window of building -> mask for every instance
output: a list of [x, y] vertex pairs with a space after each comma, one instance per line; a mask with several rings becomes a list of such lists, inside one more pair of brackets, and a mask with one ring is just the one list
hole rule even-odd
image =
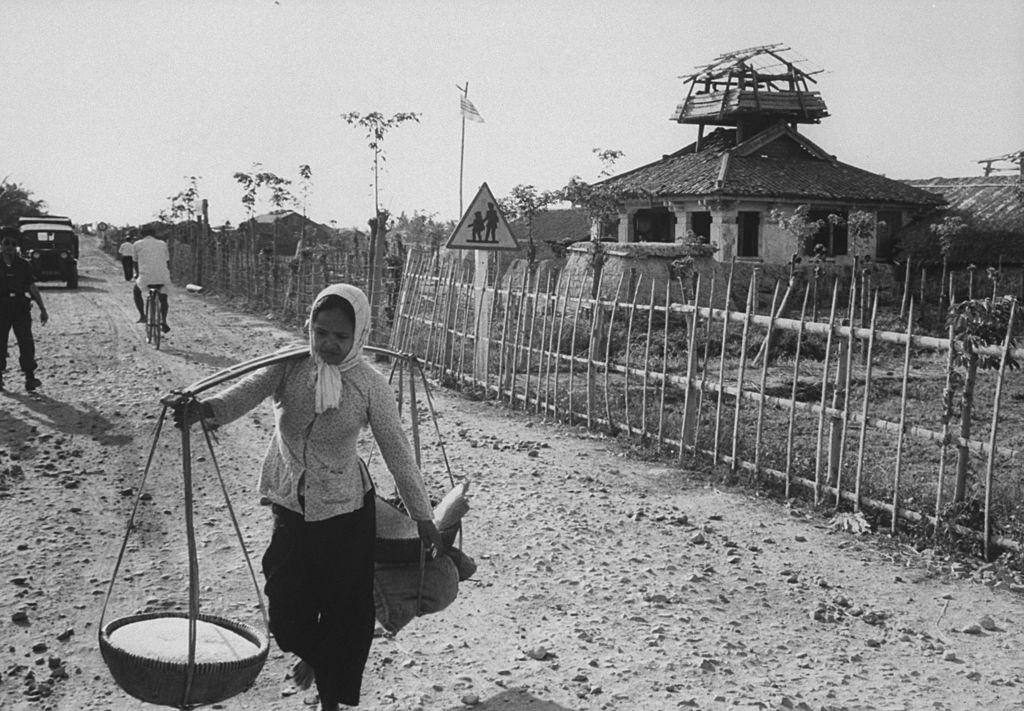
[[847, 211], [843, 210], [814, 209], [809, 211], [808, 218], [811, 222], [820, 220], [821, 224], [817, 232], [805, 245], [805, 254], [813, 255], [819, 253], [827, 257], [843, 256], [848, 254], [848, 244]]
[[737, 217], [737, 257], [759, 257], [760, 212], [748, 212], [740, 211]]
[[675, 217], [674, 213], [664, 207], [640, 209], [633, 216], [634, 236], [634, 241], [641, 242], [674, 242], [674, 233]]
[[712, 220], [710, 212], [705, 211], [703, 212], [695, 212], [689, 213], [690, 219], [689, 229], [696, 235], [698, 242], [705, 244], [710, 243], [711, 227]]
[[892, 261], [896, 255], [898, 233], [902, 226], [902, 213], [898, 211], [889, 210], [877, 212], [876, 241], [876, 259], [883, 261]]

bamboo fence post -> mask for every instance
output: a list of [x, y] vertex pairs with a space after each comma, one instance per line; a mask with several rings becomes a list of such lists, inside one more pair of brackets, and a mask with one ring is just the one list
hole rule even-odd
[[849, 310], [850, 318], [850, 325], [846, 349], [845, 360], [840, 361], [842, 376], [837, 372], [837, 389], [841, 387], [841, 393], [834, 393], [833, 408], [841, 410], [838, 423], [839, 429], [838, 441], [833, 443], [835, 449], [835, 471], [836, 507], [838, 508], [842, 500], [841, 491], [842, 478], [845, 461], [845, 455], [849, 418], [849, 401], [852, 382], [853, 361], [856, 348], [856, 338], [854, 324], [855, 309], [857, 304], [856, 263], [851, 273], [851, 286]]
[[811, 319], [816, 322], [818, 320], [819, 286], [821, 271], [820, 265], [816, 264], [812, 270], [813, 290], [812, 315]]
[[990, 550], [991, 538], [991, 509], [992, 487], [996, 448], [998, 421], [1002, 391], [1012, 338], [1017, 306], [1015, 298], [1011, 303], [1010, 313], [1003, 345], [994, 398], [985, 481], [984, 536], [984, 554], [987, 561], [992, 559]]
[[824, 426], [828, 401], [827, 397], [830, 369], [833, 336], [835, 332], [835, 321], [839, 282], [834, 280], [825, 355], [821, 385], [820, 405], [817, 432], [815, 459], [814, 502], [817, 506], [820, 502], [820, 493], [822, 470], [822, 456], [824, 433]]
[[[529, 300], [529, 282], [528, 275], [529, 269], [524, 269], [524, 273], [522, 283], [516, 322], [516, 331], [511, 360], [510, 403], [510, 409], [514, 410], [516, 405], [516, 381], [523, 344], [522, 339], [524, 316]], [[524, 411], [525, 407], [525, 393], [524, 395]]]
[[902, 378], [899, 429], [897, 437], [892, 504], [892, 515], [890, 532], [895, 535], [897, 524], [899, 496], [899, 488], [901, 472], [903, 443], [906, 425], [907, 394], [909, 382], [910, 358], [912, 343], [912, 335], [914, 316], [914, 301], [911, 300], [908, 310], [907, 339]]
[[971, 437], [973, 414], [973, 408], [979, 358], [974, 346], [970, 339], [965, 339], [963, 343], [963, 354], [967, 360], [966, 372], [961, 400], [960, 427], [960, 438], [964, 443], [956, 445], [958, 453], [954, 497], [954, 503], [962, 502], [966, 494], [966, 485], [970, 462], [970, 452], [967, 443]]
[[[436, 265], [425, 278], [423, 294], [421, 302], [424, 306], [421, 324], [421, 334], [419, 340], [419, 347], [416, 353], [417, 357], [429, 358], [434, 329], [437, 301], [436, 297], [439, 287], [439, 279]], [[432, 290], [432, 295], [429, 300], [430, 307], [427, 306], [427, 299]]]
[[698, 272], [693, 301], [693, 311], [687, 319], [688, 337], [686, 376], [686, 384], [684, 398], [683, 416], [681, 426], [678, 460], [682, 462], [684, 452], [690, 449], [696, 452], [696, 438], [695, 427], [697, 418], [698, 391], [694, 386], [696, 362], [696, 350], [697, 330], [699, 322], [699, 299], [701, 288], [701, 277]]
[[904, 287], [899, 316], [901, 321], [906, 315], [911, 285], [911, 259], [908, 255], [905, 270]]
[[435, 373], [443, 375], [449, 371], [448, 366], [454, 347], [456, 328], [454, 306], [456, 302], [456, 285], [458, 269], [458, 263], [453, 260], [448, 260], [448, 278], [445, 293], [441, 331], [442, 336], [436, 359]]
[[639, 291], [641, 285], [643, 280], [643, 274], [641, 273], [635, 286], [629, 314], [625, 344], [624, 394], [624, 418], [628, 435], [632, 437], [633, 429], [630, 417], [629, 395], [630, 358], [632, 338], [633, 326]]
[[725, 301], [723, 309], [723, 321], [718, 380], [718, 387], [715, 420], [714, 439], [712, 463], [717, 466], [719, 456], [720, 424], [724, 392], [724, 377], [726, 353], [726, 346], [729, 322], [730, 306], [731, 295], [735, 264], [735, 256], [731, 261], [725, 294]]
[[[549, 328], [553, 321], [552, 293], [551, 288], [552, 274], [549, 270], [544, 293], [544, 304], [537, 358], [537, 395], [534, 407], [534, 413], [539, 414], [541, 410], [542, 397], [546, 382], [546, 378], [544, 370], [546, 360], [551, 352], [548, 346], [550, 341]], [[557, 299], [558, 282], [555, 281], [555, 298]]]
[[920, 283], [919, 287], [920, 291], [920, 295], [918, 303], [919, 313], [917, 318], [924, 323], [926, 316], [926, 306], [927, 302], [926, 295], [927, 267], [926, 265], [922, 265], [921, 270]]
[[618, 309], [620, 292], [625, 274], [624, 272], [620, 272], [610, 315], [609, 319], [608, 336], [606, 339], [605, 350], [604, 391], [605, 408], [608, 425], [611, 430], [615, 429], [612, 416], [609, 394], [611, 390], [610, 385], [610, 375], [611, 335], [614, 325], [616, 313]]
[[[476, 320], [474, 316], [474, 306], [472, 279], [467, 279], [468, 266], [462, 261], [460, 268], [460, 274], [462, 283], [460, 287], [460, 310], [464, 313], [462, 338], [460, 344], [459, 362], [460, 382], [465, 382], [467, 374], [465, 363], [467, 351], [472, 353], [476, 346]], [[467, 378], [472, 383], [473, 377]]]
[[581, 279], [574, 310], [569, 359], [569, 377], [567, 421], [570, 426], [573, 424], [574, 413], [573, 406], [575, 386], [576, 342], [580, 310], [582, 306], [584, 286], [584, 281]]
[[[552, 410], [554, 419], [558, 420], [558, 392], [559, 376], [561, 368], [561, 346], [566, 313], [568, 309], [569, 287], [569, 279], [566, 278], [563, 293], [563, 301], [561, 309], [558, 308], [557, 297], [555, 306], [556, 316], [560, 319], [557, 331], [557, 339], [550, 350], [549, 363], [549, 374], [550, 372], [550, 364], [553, 360], [554, 368], [553, 389], [554, 395], [553, 410], [551, 406], [546, 407]], [[552, 337], [556, 334], [552, 328]]]
[[603, 311], [601, 307], [601, 287], [603, 282], [604, 270], [598, 276], [598, 283], [594, 295], [591, 299], [591, 325], [587, 353], [586, 394], [586, 415], [587, 429], [592, 430], [593, 414], [593, 401], [595, 397], [594, 350], [599, 347], [599, 340], [600, 326], [603, 322]]
[[943, 254], [942, 261], [942, 268], [941, 273], [939, 295], [937, 307], [940, 313], [942, 310], [943, 304], [947, 302], [945, 290], [947, 285], [948, 261], [948, 257]]
[[[953, 379], [955, 356], [955, 341], [954, 322], [950, 319], [947, 332], [948, 344], [946, 363], [945, 383], [943, 393], [942, 440], [940, 444], [940, 453], [937, 479], [935, 513], [936, 524], [933, 530], [933, 536], [937, 536], [939, 531], [939, 521], [942, 508], [943, 491], [948, 448], [950, 437], [950, 426], [952, 418], [954, 404], [953, 399]], [[949, 274], [949, 307], [951, 311], [955, 302], [953, 292], [953, 275]]]
[[974, 274], [977, 266], [973, 264], [969, 264], [967, 268], [968, 274], [968, 300], [973, 300]]
[[650, 347], [653, 330], [654, 300], [656, 284], [656, 280], [652, 278], [648, 306], [648, 317], [644, 357], [644, 367], [642, 381], [642, 396], [641, 429], [641, 436], [646, 439], [648, 437], [647, 426], [648, 396], [648, 390], [650, 367]]
[[[666, 284], [664, 306], [664, 315], [662, 361], [661, 386], [660, 390], [659, 407], [658, 441], [659, 445], [663, 443], [665, 414], [665, 401], [668, 376], [668, 351], [669, 335], [671, 279], [666, 279]], [[695, 309], [699, 304], [695, 300]], [[698, 274], [698, 286], [700, 278]]]
[[[758, 406], [754, 453], [754, 475], [760, 474], [760, 457], [762, 434], [765, 401], [762, 397], [759, 401]], [[764, 343], [769, 344], [772, 337], [775, 321], [778, 316], [776, 308], [778, 299], [780, 283], [777, 279], [776, 282], [769, 313], [770, 320], [768, 324]], [[759, 392], [764, 396], [767, 385], [767, 377], [769, 360], [766, 348], [761, 367], [761, 374], [759, 386]], [[791, 287], [787, 286], [787, 296]]]
[[791, 393], [791, 405], [788, 420], [786, 455], [786, 462], [784, 474], [785, 478], [785, 498], [790, 498], [790, 493], [792, 478], [793, 448], [797, 394], [799, 379], [799, 373], [802, 345], [806, 321], [807, 309], [810, 292], [810, 284], [806, 284], [801, 310], [801, 315], [797, 332], [796, 349], [794, 357], [793, 374]]
[[497, 378], [497, 398], [500, 403], [502, 400], [508, 378], [507, 359], [507, 348], [509, 341], [509, 320], [511, 316], [512, 308], [512, 274], [508, 275], [508, 285], [506, 289], [506, 294], [504, 302], [504, 311], [502, 316], [501, 337], [499, 350]]
[[[474, 287], [473, 291], [476, 303], [476, 314], [474, 326], [474, 352], [473, 363], [474, 379], [478, 386], [483, 388], [485, 398], [487, 397], [489, 384], [489, 358], [491, 334], [490, 332], [493, 327], [493, 315], [494, 303], [497, 299], [497, 286], [489, 287], [485, 285], [478, 290], [475, 286], [476, 275], [474, 270]], [[487, 321], [488, 333], [482, 333], [481, 326], [484, 304], [488, 302], [488, 309], [489, 315]], [[493, 293], [488, 294], [489, 288]], [[483, 372], [477, 372], [482, 368]]]
[[711, 330], [713, 318], [713, 299], [716, 285], [717, 269], [712, 272], [708, 300], [708, 317], [704, 335], [704, 348], [701, 363], [701, 377], [698, 395], [698, 400], [696, 409], [697, 417], [694, 428], [694, 447], [698, 441], [702, 417], [703, 405], [707, 376], [708, 363], [710, 354]]
[[411, 250], [406, 256], [403, 273], [407, 278], [403, 279], [400, 286], [398, 302], [390, 342], [393, 349], [398, 351], [398, 347], [404, 327], [404, 317], [406, 310], [406, 300], [408, 296], [408, 292], [411, 281], [408, 277], [415, 257]]
[[745, 376], [749, 332], [757, 291], [757, 281], [758, 269], [756, 266], [752, 271], [748, 289], [746, 309], [741, 339], [737, 379], [737, 390], [735, 400], [734, 417], [733, 421], [730, 471], [735, 474], [737, 467], [740, 417], [742, 406], [743, 385]]
[[[420, 259], [418, 255], [411, 251], [407, 254], [407, 262], [404, 274], [402, 299], [399, 310], [399, 316], [396, 322], [399, 326], [394, 333], [394, 349], [399, 352], [405, 352], [404, 344], [407, 339], [411, 326], [412, 294], [415, 289], [419, 279], [418, 267]], [[295, 278], [295, 309], [298, 313], [301, 300], [303, 276], [302, 271], [302, 264], [296, 267]]]
[[432, 279], [434, 286], [429, 319], [426, 344], [422, 353], [422, 357], [428, 361], [431, 359], [431, 352], [434, 341], [434, 333], [436, 329], [438, 306], [438, 299], [444, 272], [444, 267], [442, 267], [441, 272]]
[[[465, 358], [470, 331], [472, 312], [471, 299], [467, 297], [466, 263], [462, 259], [456, 261], [457, 279], [454, 309], [454, 321], [458, 338], [457, 355], [454, 346], [451, 354], [450, 365], [452, 371], [458, 373], [458, 381], [460, 385], [465, 382]], [[461, 327], [458, 323], [461, 315]]]
[[420, 338], [424, 319], [422, 315], [423, 294], [428, 276], [429, 266], [425, 265], [425, 267], [418, 276], [415, 287], [414, 294], [414, 315], [411, 319], [409, 335], [409, 340], [405, 345], [405, 352], [411, 352], [418, 351]]
[[874, 294], [870, 325], [870, 330], [866, 349], [865, 362], [865, 376], [858, 447], [858, 457], [855, 474], [854, 495], [854, 512], [860, 511], [861, 505], [861, 498], [860, 494], [863, 474], [864, 451], [866, 442], [866, 435], [870, 402], [870, 390], [873, 367], [873, 353], [875, 340], [879, 295], [877, 289]]
[[[524, 411], [530, 410], [530, 383], [532, 371], [534, 351], [534, 338], [537, 325], [536, 321], [539, 308], [539, 279], [535, 279], [532, 298], [532, 307], [530, 315], [529, 337], [527, 348], [525, 370], [524, 396], [523, 407]], [[550, 285], [550, 270], [547, 278], [548, 286]]]
[[551, 273], [549, 277], [544, 296], [544, 302], [543, 321], [541, 325], [541, 336], [538, 349], [537, 378], [537, 398], [534, 410], [535, 414], [540, 414], [543, 400], [545, 409], [547, 404], [546, 393], [548, 386], [548, 373], [547, 369], [550, 363], [551, 342], [557, 303], [559, 282], [562, 275], [556, 276], [553, 295], [551, 289]]

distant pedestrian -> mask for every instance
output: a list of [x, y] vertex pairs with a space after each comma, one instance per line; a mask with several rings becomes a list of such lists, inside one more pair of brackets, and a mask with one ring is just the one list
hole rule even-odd
[[128, 234], [120, 246], [118, 251], [123, 269], [124, 278], [126, 282], [132, 281], [134, 272], [133, 253], [133, 247], [134, 237]]
[[13, 329], [19, 350], [19, 364], [25, 378], [25, 389], [30, 392], [35, 390], [42, 384], [35, 376], [36, 367], [34, 338], [32, 333], [31, 310], [32, 300], [39, 306], [41, 324], [47, 324], [48, 314], [35, 283], [31, 264], [19, 255], [20, 234], [16, 228], [3, 226], [0, 230], [0, 390], [4, 389], [3, 374], [6, 369], [9, 333]]

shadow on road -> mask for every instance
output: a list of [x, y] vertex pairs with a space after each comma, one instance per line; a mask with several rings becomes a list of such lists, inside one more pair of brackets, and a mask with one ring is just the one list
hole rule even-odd
[[[110, 434], [113, 424], [91, 405], [82, 410], [41, 393], [30, 394], [19, 392], [9, 392], [8, 396], [18, 401], [33, 413], [24, 420], [5, 414], [0, 415], [0, 425], [6, 427], [12, 424], [25, 428], [26, 436], [34, 423], [43, 424], [68, 434], [78, 434], [91, 437], [99, 443], [109, 446], [117, 446], [130, 443], [133, 437], [122, 434]], [[33, 417], [37, 423], [32, 422]]]
[[[525, 689], [510, 689], [488, 699], [483, 699], [473, 707], [477, 711], [494, 711], [498, 710], [507, 711], [570, 711], [568, 707], [562, 706], [554, 702], [539, 699], [531, 694]], [[463, 703], [452, 707], [445, 711], [464, 711], [466, 707]]]

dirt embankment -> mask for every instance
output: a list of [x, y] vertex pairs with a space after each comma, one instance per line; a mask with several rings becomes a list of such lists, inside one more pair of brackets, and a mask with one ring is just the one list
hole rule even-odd
[[[457, 476], [472, 479], [473, 508], [465, 522], [464, 548], [480, 566], [448, 611], [414, 621], [394, 639], [377, 639], [364, 681], [364, 707], [402, 711], [464, 708], [551, 711], [566, 709], [1008, 709], [1024, 707], [1022, 604], [1019, 593], [955, 578], [923, 556], [893, 555], [875, 539], [831, 530], [824, 519], [743, 493], [717, 489], [698, 473], [630, 460], [607, 440], [434, 390], [448, 455]], [[172, 291], [171, 334], [159, 352], [146, 345], [119, 266], [85, 241], [80, 289], [43, 288], [52, 323], [37, 329], [43, 387], [37, 396], [24, 393], [16, 376], [0, 399], [0, 709], [145, 709], [115, 686], [97, 650], [96, 630], [108, 581], [150, 445], [160, 394], [237, 361], [279, 348], [297, 337], [263, 319], [232, 313], [212, 298]], [[178, 433], [164, 431], [107, 616], [183, 604], [187, 587]], [[255, 599], [206, 453], [197, 464], [197, 518], [204, 610], [257, 621]], [[268, 512], [257, 504], [255, 471], [272, 425], [266, 409], [220, 430], [216, 452], [247, 544], [257, 560], [269, 537]], [[308, 698], [286, 678], [292, 660], [275, 649], [253, 689], [218, 706], [225, 709], [303, 709]], [[429, 478], [442, 478], [441, 452], [428, 437], [424, 450]]]

